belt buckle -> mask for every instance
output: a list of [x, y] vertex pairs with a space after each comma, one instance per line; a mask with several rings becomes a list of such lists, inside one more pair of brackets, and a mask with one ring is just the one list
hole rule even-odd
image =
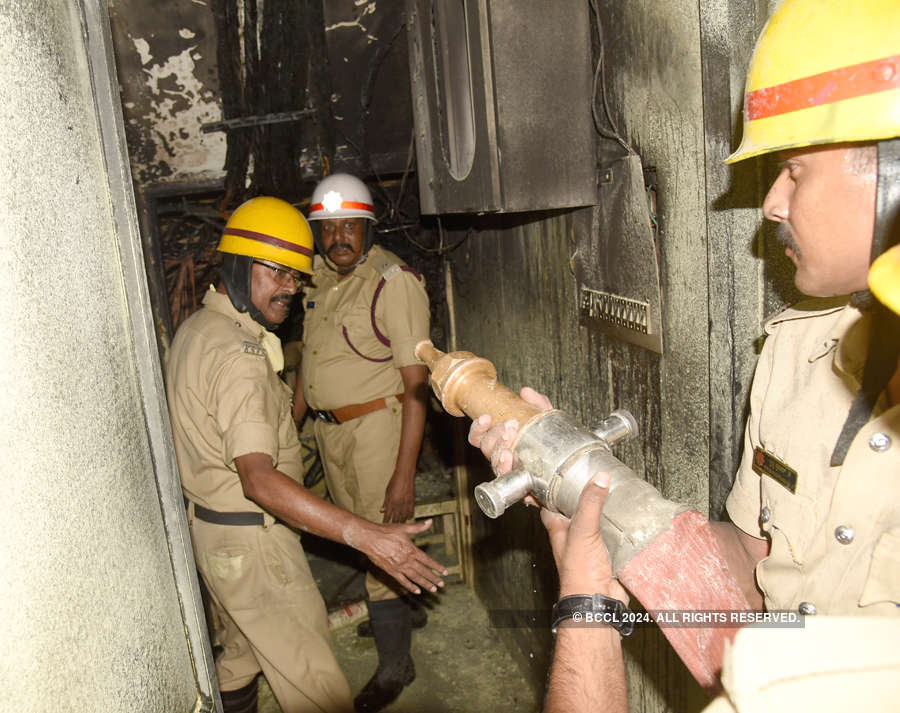
[[339, 422], [335, 416], [332, 411], [319, 410], [315, 410], [315, 416], [324, 422], [334, 424], [338, 424]]

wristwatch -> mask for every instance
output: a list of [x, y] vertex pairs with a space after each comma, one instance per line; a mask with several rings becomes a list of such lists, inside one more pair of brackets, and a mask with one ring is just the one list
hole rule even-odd
[[634, 627], [634, 613], [621, 601], [598, 594], [591, 595], [572, 595], [561, 598], [553, 608], [551, 632], [556, 635], [559, 624], [568, 619], [572, 619], [577, 622], [589, 624], [598, 623], [613, 627], [624, 637], [632, 634]]

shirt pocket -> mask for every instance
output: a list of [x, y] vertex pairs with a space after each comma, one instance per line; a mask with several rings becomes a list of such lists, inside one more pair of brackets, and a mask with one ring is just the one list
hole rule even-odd
[[340, 330], [342, 334], [342, 339], [348, 347], [358, 355], [371, 361], [389, 361], [391, 357], [391, 349], [381, 339], [389, 340], [388, 336], [382, 333], [380, 340], [373, 325], [370, 306], [357, 305], [349, 309], [340, 316]]
[[[761, 477], [761, 528], [771, 539], [770, 558], [782, 565], [792, 564], [799, 566], [803, 565], [813, 535], [815, 504], [813, 500], [804, 496], [791, 493], [785, 488], [767, 476]], [[762, 516], [767, 513], [768, 518]]]
[[873, 551], [869, 572], [859, 600], [860, 607], [883, 602], [900, 603], [900, 529], [895, 529], [883, 533], [879, 538]]

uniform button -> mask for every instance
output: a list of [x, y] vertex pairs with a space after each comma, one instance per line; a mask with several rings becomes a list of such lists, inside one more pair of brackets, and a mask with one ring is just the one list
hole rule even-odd
[[849, 544], [853, 541], [855, 534], [854, 530], [850, 527], [842, 525], [836, 528], [834, 532], [836, 540], [840, 543], [845, 545]]
[[801, 602], [798, 608], [799, 613], [803, 615], [815, 615], [817, 612], [817, 608], [813, 603], [809, 602]]
[[768, 506], [764, 506], [760, 513], [760, 521], [763, 523], [767, 523], [771, 518], [771, 512]]
[[879, 452], [883, 452], [889, 449], [891, 445], [891, 439], [886, 433], [874, 433], [869, 440], [869, 447], [874, 451]]

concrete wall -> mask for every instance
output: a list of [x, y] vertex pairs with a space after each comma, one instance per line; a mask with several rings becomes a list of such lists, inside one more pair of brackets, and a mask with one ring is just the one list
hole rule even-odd
[[0, 452], [4, 467], [4, 495], [0, 503], [3, 532], [0, 542], [0, 636], [5, 644], [0, 684], [5, 711], [192, 711], [215, 697], [193, 570], [173, 464], [144, 281], [116, 87], [111, 68], [106, 11], [94, 0], [41, 0], [29, 3], [1, 0], [0, 41], [4, 58], [0, 88], [0, 318], [5, 336], [0, 347]]

